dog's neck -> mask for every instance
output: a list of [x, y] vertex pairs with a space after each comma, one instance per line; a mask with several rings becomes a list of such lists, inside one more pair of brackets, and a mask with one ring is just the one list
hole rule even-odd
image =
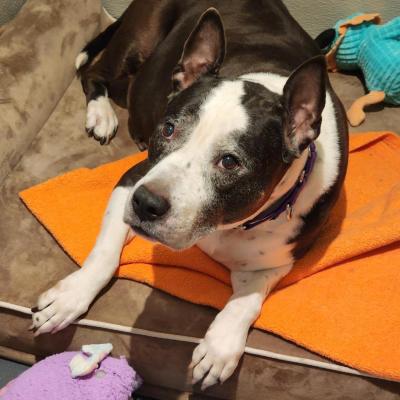
[[306, 165], [308, 157], [308, 150], [306, 149], [301, 155], [300, 157], [294, 160], [282, 178], [276, 186], [266, 202], [256, 211], [251, 215], [240, 221], [232, 224], [222, 225], [217, 228], [220, 230], [235, 229], [243, 225], [246, 221], [251, 220], [264, 211], [268, 209], [288, 192], [296, 183], [299, 179]]

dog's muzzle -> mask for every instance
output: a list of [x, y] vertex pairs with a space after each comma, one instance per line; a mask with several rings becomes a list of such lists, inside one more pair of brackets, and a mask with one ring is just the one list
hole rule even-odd
[[133, 209], [136, 214], [141, 222], [150, 221], [154, 221], [160, 219], [167, 214], [170, 208], [170, 204], [167, 199], [149, 190], [145, 185], [140, 185], [135, 191], [132, 197], [132, 203]]

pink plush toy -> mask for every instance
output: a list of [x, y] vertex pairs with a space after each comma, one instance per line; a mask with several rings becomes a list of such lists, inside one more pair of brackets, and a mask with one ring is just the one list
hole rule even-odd
[[[96, 363], [96, 367], [87, 375], [73, 378], [71, 373], [72, 369], [71, 364], [72, 359], [82, 358], [82, 352], [65, 352], [51, 356], [36, 364], [7, 385], [0, 393], [0, 400], [77, 400], [131, 400], [131, 394], [141, 385], [142, 380], [138, 375], [128, 364], [125, 358], [116, 358], [107, 356], [103, 361]], [[83, 357], [91, 358], [83, 353]]]

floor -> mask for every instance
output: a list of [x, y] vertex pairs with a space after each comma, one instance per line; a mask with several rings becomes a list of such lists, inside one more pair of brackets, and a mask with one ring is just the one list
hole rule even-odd
[[5, 385], [20, 374], [26, 370], [29, 366], [0, 358], [0, 388], [4, 387]]

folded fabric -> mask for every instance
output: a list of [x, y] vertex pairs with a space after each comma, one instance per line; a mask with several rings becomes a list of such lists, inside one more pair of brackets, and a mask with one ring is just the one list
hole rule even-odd
[[[400, 138], [391, 133], [371, 132], [351, 136], [349, 167], [344, 189], [318, 241], [307, 255], [297, 263], [292, 272], [281, 282], [277, 290], [266, 301], [255, 327], [273, 332], [325, 356], [348, 365], [385, 378], [400, 380], [400, 347], [398, 343], [400, 335], [400, 207]], [[121, 175], [134, 164], [145, 158], [146, 154], [140, 154], [92, 169], [79, 169], [53, 179], [21, 192], [20, 197], [31, 211], [72, 258], [81, 266], [94, 244], [110, 193]], [[231, 294], [229, 272], [196, 247], [180, 252], [174, 252], [158, 244], [135, 238], [123, 251], [117, 276], [143, 282], [188, 301], [221, 309]]]

